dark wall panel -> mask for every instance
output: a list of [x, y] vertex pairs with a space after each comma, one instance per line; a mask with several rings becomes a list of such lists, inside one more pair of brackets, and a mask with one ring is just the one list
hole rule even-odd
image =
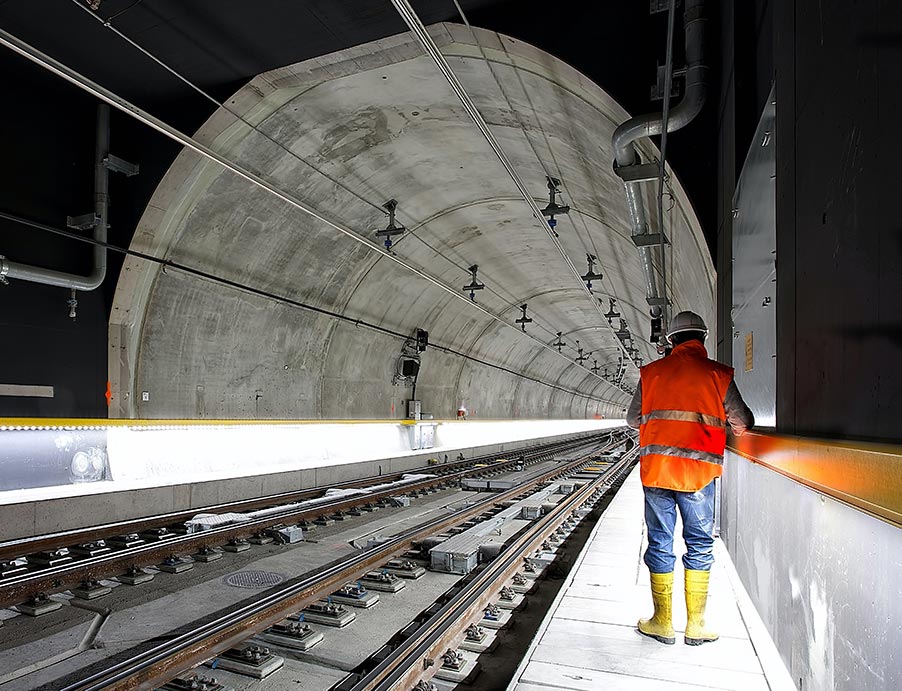
[[792, 7], [780, 7], [777, 32], [778, 192], [778, 345], [781, 362], [778, 425], [782, 431], [821, 436], [899, 440], [898, 411], [902, 402], [902, 303], [898, 300], [902, 279], [902, 224], [894, 201], [902, 178], [898, 167], [902, 146], [897, 130], [902, 117], [902, 93], [897, 86], [902, 59], [902, 4], [878, 0], [825, 4], [809, 0], [797, 0]]
[[101, 292], [78, 293], [78, 316], [74, 323], [68, 316], [66, 290], [59, 288], [15, 282], [8, 286], [0, 286], [0, 376], [1, 384], [54, 386], [53, 398], [0, 396], [0, 417], [107, 417], [105, 394], [107, 377], [106, 338], [107, 313]]

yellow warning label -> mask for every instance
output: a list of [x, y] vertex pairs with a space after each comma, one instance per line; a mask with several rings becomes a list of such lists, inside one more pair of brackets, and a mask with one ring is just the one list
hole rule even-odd
[[753, 352], [754, 348], [753, 343], [753, 331], [746, 334], [745, 343], [745, 371], [748, 372], [753, 369], [753, 360], [754, 362]]

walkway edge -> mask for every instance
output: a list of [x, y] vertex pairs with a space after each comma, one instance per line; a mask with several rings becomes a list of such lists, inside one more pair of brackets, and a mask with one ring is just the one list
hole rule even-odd
[[[535, 650], [545, 633], [552, 619], [556, 613], [563, 599], [576, 576], [588, 552], [586, 548], [590, 545], [603, 524], [608, 514], [607, 509], [602, 514], [585, 542], [584, 547], [573, 564], [566, 579], [562, 584], [548, 611], [542, 621], [521, 661], [513, 675], [506, 691], [514, 691], [520, 679], [531, 659]], [[639, 465], [637, 464], [621, 485], [625, 484], [633, 474], [639, 474]], [[616, 494], [608, 508], [618, 499]]]
[[766, 681], [772, 691], [798, 691], [769, 632], [744, 586], [732, 561], [731, 556], [722, 540], [718, 538], [715, 542], [715, 559], [724, 566], [738, 606], [740, 614], [746, 627], [752, 644], [758, 656]]

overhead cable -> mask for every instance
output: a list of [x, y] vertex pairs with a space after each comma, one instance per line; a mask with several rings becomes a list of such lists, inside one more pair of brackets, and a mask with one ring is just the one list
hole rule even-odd
[[[410, 334], [404, 333], [358, 318], [351, 317], [325, 308], [320, 307], [207, 272], [175, 261], [119, 246], [8, 213], [0, 210], [0, 218], [19, 223], [54, 234], [159, 265], [165, 270], [170, 269], [269, 300], [332, 318], [406, 341], [410, 338]], [[611, 402], [557, 384], [553, 384], [495, 363], [480, 359], [447, 346], [443, 346], [430, 340], [429, 346], [437, 350], [469, 360], [545, 386], [577, 396], [606, 403]]]
[[[462, 20], [468, 29], [472, 38], [509, 109], [516, 119], [528, 145], [547, 178], [559, 178], [561, 186], [572, 202], [573, 197], [568, 188], [563, 175], [559, 172], [555, 175], [550, 171], [534, 145], [527, 129], [520, 116], [519, 111], [515, 109], [491, 61], [458, 0], [452, 0]], [[499, 36], [499, 44], [511, 63], [512, 70], [516, 77], [526, 100], [536, 119], [537, 127], [543, 138], [550, 157], [559, 171], [555, 154], [547, 135], [539, 120], [539, 117], [519, 70], [515, 67], [504, 43]], [[579, 216], [588, 242], [591, 246], [591, 251], [579, 235], [579, 229], [574, 219], [567, 213], [576, 237], [584, 252], [598, 257], [600, 255], [585, 218], [579, 210], [570, 208]], [[618, 340], [614, 335], [613, 326], [609, 324], [611, 335], [616, 344]], [[608, 277], [611, 287], [611, 296], [616, 297], [613, 288], [613, 281]]]
[[[0, 43], [20, 55], [127, 114], [203, 157], [219, 165], [284, 202], [404, 268], [456, 299], [462, 301], [491, 319], [516, 332], [521, 333], [512, 323], [477, 303], [473, 303], [462, 293], [397, 255], [385, 253], [379, 245], [360, 235], [340, 222], [330, 218], [291, 194], [280, 189], [265, 179], [230, 160], [193, 138], [176, 129], [109, 90], [4, 30], [0, 28]], [[573, 360], [559, 353], [548, 344], [530, 335], [524, 335], [555, 356], [565, 360], [569, 366], [580, 367]], [[597, 377], [600, 381], [615, 388], [601, 377]]]
[[[546, 233], [558, 251], [567, 268], [577, 281], [598, 314], [603, 318], [597, 299], [582, 281], [580, 273], [556, 237], [525, 183], [497, 140], [482, 115], [417, 15], [407, 0], [391, 0], [393, 4], [423, 48], [436, 64], [461, 102], [470, 117], [482, 133], [525, 200], [535, 218]], [[618, 348], [622, 350], [628, 361], [635, 366], [622, 343], [617, 343]]]
[[[370, 200], [339, 180], [300, 156], [261, 128], [224, 103], [220, 103], [216, 98], [116, 27], [111, 21], [127, 10], [120, 12], [106, 19], [79, 0], [70, 0], [73, 4], [160, 67], [194, 91], [213, 105], [226, 111], [249, 128], [281, 149], [287, 154], [360, 201], [382, 214], [387, 214], [383, 206]], [[447, 262], [466, 273], [465, 265], [460, 265], [414, 232], [409, 234]], [[497, 297], [511, 309], [515, 308], [518, 301], [516, 298], [509, 299], [504, 297], [490, 286], [487, 291]], [[424, 225], [413, 219], [415, 225]], [[543, 327], [549, 333], [553, 333], [551, 329]], [[407, 216], [399, 212], [398, 216]]]

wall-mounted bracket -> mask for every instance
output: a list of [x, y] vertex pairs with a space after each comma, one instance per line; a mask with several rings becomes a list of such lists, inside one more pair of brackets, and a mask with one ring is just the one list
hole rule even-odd
[[632, 235], [631, 238], [637, 248], [650, 247], [656, 247], [662, 245], [662, 238], [664, 244], [669, 246], [670, 242], [666, 235], [661, 233], [644, 233], [637, 235]]
[[375, 235], [380, 238], [384, 238], [383, 244], [389, 253], [393, 244], [393, 238], [403, 234], [407, 230], [403, 225], [396, 223], [395, 216], [396, 210], [398, 203], [395, 199], [391, 199], [382, 205], [389, 213], [389, 222], [386, 228], [375, 231]]
[[613, 172], [625, 182], [636, 183], [653, 182], [658, 180], [660, 171], [658, 162], [653, 162], [649, 163], [620, 166], [615, 163]]
[[485, 285], [479, 282], [477, 275], [478, 269], [478, 265], [474, 264], [467, 269], [471, 274], [471, 282], [463, 287], [463, 291], [468, 291], [471, 301], [475, 302], [475, 292], [485, 289]]
[[99, 224], [101, 220], [99, 215], [93, 212], [91, 213], [84, 214], [77, 216], [67, 216], [66, 221], [67, 228], [68, 227], [79, 230], [86, 230], [94, 228]]
[[570, 208], [568, 205], [562, 205], [558, 204], [556, 198], [560, 191], [559, 187], [561, 183], [559, 179], [548, 176], [547, 179], [547, 184], [549, 192], [549, 203], [542, 211], [543, 215], [549, 217], [548, 223], [553, 232], [557, 222], [555, 215], [564, 215], [569, 214]]
[[[666, 65], [657, 65], [657, 72], [656, 83], [651, 87], [650, 94], [650, 100], [654, 101], [663, 100], [664, 94], [666, 75]], [[674, 78], [671, 83], [671, 98], [678, 98], [681, 94], [681, 89], [679, 84], [675, 79], [686, 75], [687, 67], [673, 69], [672, 76]]]
[[131, 177], [139, 174], [139, 165], [132, 163], [112, 154], [108, 154], [102, 159], [102, 163], [109, 171], [116, 172], [123, 174], [127, 177]]
[[593, 280], [600, 281], [603, 277], [603, 273], [597, 273], [593, 270], [597, 261], [597, 256], [587, 253], [588, 270], [586, 274], [580, 277], [586, 282], [588, 290], [591, 290]]
[[609, 311], [603, 315], [607, 319], [609, 323], [612, 323], [614, 318], [618, 318], [622, 315], [615, 309], [616, 299], [613, 298], [609, 298]]

